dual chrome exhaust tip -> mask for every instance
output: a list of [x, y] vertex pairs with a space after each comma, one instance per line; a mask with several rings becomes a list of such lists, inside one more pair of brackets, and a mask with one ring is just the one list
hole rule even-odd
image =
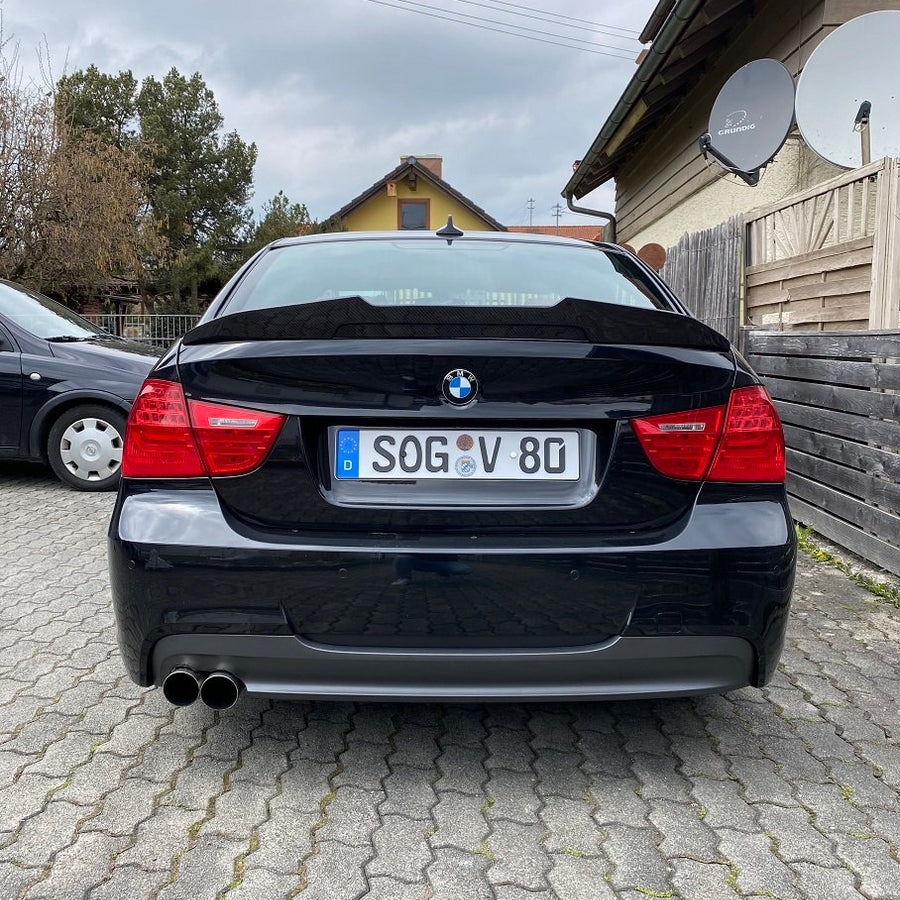
[[204, 677], [188, 667], [176, 667], [165, 678], [162, 685], [163, 694], [171, 704], [181, 707], [191, 706], [198, 698], [208, 707], [218, 711], [224, 711], [235, 705], [243, 689], [241, 682], [229, 673], [224, 671], [216, 671]]

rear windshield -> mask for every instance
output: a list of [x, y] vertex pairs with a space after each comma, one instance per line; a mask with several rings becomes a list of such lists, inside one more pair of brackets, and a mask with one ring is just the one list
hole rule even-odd
[[266, 253], [245, 278], [225, 306], [228, 313], [359, 296], [374, 306], [416, 306], [487, 307], [494, 306], [551, 307], [566, 297], [645, 308], [670, 308], [632, 259], [588, 245], [578, 246], [495, 240], [454, 240], [451, 245], [442, 240], [348, 240], [283, 246]]

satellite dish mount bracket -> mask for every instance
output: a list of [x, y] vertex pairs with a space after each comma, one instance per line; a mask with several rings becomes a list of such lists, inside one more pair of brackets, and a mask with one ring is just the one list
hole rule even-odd
[[729, 174], [734, 174], [741, 178], [744, 182], [750, 186], [757, 186], [759, 182], [759, 171], [745, 171], [735, 166], [732, 161], [713, 146], [711, 135], [707, 132], [700, 137], [698, 143], [701, 152], [705, 160], [711, 155]]

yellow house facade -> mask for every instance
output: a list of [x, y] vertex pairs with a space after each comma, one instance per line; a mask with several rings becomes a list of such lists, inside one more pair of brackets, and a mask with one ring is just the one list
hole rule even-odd
[[436, 230], [447, 223], [448, 216], [452, 215], [454, 225], [465, 231], [506, 231], [504, 226], [442, 179], [442, 158], [438, 156], [417, 157], [404, 155], [397, 167], [329, 218], [348, 231]]

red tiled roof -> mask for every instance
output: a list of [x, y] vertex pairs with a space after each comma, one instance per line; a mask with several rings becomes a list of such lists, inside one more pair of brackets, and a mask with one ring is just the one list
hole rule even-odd
[[544, 225], [522, 226], [507, 226], [507, 231], [515, 233], [528, 233], [548, 235], [556, 235], [564, 237], [581, 239], [591, 241], [598, 241], [603, 240], [603, 226], [598, 224], [590, 225]]

